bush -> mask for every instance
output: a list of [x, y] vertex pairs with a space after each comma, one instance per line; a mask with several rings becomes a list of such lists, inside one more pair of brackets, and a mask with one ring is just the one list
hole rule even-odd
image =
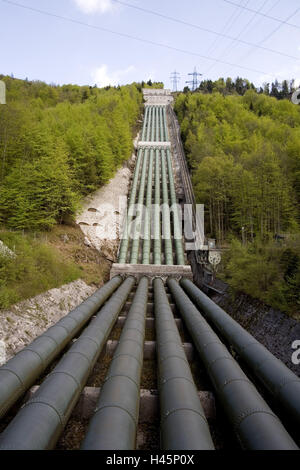
[[73, 263], [67, 262], [61, 258], [61, 254], [55, 249], [35, 239], [29, 235], [23, 235], [11, 232], [0, 232], [0, 238], [4, 244], [16, 253], [16, 258], [9, 257], [0, 253], [0, 308], [7, 308], [12, 304], [24, 299], [32, 297], [47, 290], [73, 281], [79, 278], [81, 274], [80, 269]]

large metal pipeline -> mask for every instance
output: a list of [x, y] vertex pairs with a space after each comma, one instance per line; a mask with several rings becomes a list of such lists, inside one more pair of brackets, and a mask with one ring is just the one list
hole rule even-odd
[[164, 129], [165, 141], [169, 141], [169, 134], [168, 130], [167, 121], [166, 106], [163, 106], [163, 123]]
[[144, 232], [143, 253], [142, 264], [150, 264], [151, 240], [151, 224], [152, 202], [152, 196], [153, 174], [154, 150], [151, 148], [150, 153], [148, 172], [148, 178], [146, 196], [146, 205], [144, 225]]
[[151, 133], [151, 142], [155, 141], [155, 124], [156, 112], [156, 108], [154, 105], [153, 110], [152, 118]]
[[44, 381], [33, 397], [21, 409], [17, 415], [0, 436], [0, 450], [35, 450], [52, 449], [55, 445], [68, 420], [105, 343], [116, 320], [126, 301], [135, 281], [133, 277], [128, 277], [107, 302], [74, 344]]
[[181, 285], [192, 300], [201, 310], [205, 318], [215, 326], [221, 334], [234, 348], [256, 378], [268, 391], [279, 405], [283, 408], [290, 418], [300, 424], [300, 379], [278, 359], [233, 319], [221, 308], [217, 305], [190, 281], [186, 279], [181, 281]]
[[146, 137], [146, 129], [148, 117], [149, 111], [149, 106], [146, 106], [145, 109], [144, 120], [143, 124], [142, 135], [141, 140], [144, 141], [145, 141]]
[[159, 108], [160, 116], [160, 130], [161, 142], [164, 142], [166, 140], [165, 137], [163, 121], [163, 111], [162, 107]]
[[170, 209], [169, 204], [169, 200], [167, 180], [166, 163], [165, 151], [161, 149], [161, 168], [162, 186], [163, 198], [162, 211], [163, 233], [164, 244], [165, 262], [166, 265], [173, 265], [173, 251], [171, 235]]
[[119, 263], [126, 263], [129, 243], [130, 239], [130, 232], [129, 234], [131, 224], [133, 217], [132, 212], [132, 208], [135, 203], [138, 186], [139, 177], [140, 169], [142, 161], [143, 150], [141, 148], [138, 153], [137, 161], [134, 173], [134, 176], [130, 195], [127, 214], [126, 213], [122, 239], [120, 245], [119, 255], [118, 260]]
[[145, 192], [146, 181], [148, 164], [148, 157], [149, 151], [147, 148], [144, 153], [143, 160], [142, 172], [141, 174], [139, 192], [137, 210], [139, 214], [136, 218], [134, 225], [134, 230], [132, 243], [131, 247], [131, 251], [130, 264], [137, 264], [139, 260], [140, 239], [141, 231], [141, 225], [143, 221], [144, 196]]
[[103, 386], [101, 390], [100, 396], [81, 449], [88, 450], [131, 450], [135, 449], [139, 413], [140, 383], [143, 359], [148, 290], [148, 279], [144, 277], [140, 282], [129, 312], [116, 350]]
[[190, 333], [226, 415], [232, 426], [243, 448], [255, 450], [298, 450], [297, 446], [280, 421], [264, 400], [225, 347], [183, 290], [174, 279], [168, 279], [168, 285], [188, 329]]
[[147, 119], [147, 128], [146, 141], [150, 141], [151, 131], [152, 117], [153, 107], [151, 106], [149, 106], [149, 113]]
[[168, 300], [162, 279], [156, 278], [154, 282], [154, 298], [157, 340], [156, 344], [157, 350], [160, 406], [161, 420], [161, 443], [162, 449], [169, 450], [212, 450], [214, 447], [207, 422], [205, 416], [182, 344]]
[[160, 174], [161, 176], [160, 167], [160, 151], [156, 148], [155, 167], [155, 198], [154, 203], [155, 201], [154, 210], [154, 246], [153, 263], [156, 265], [161, 265], [161, 234], [160, 211], [160, 200], [161, 196], [160, 187]]
[[156, 106], [156, 134], [155, 141], [158, 142], [160, 141], [159, 130], [159, 108], [160, 107]]
[[172, 162], [169, 148], [166, 152], [167, 154], [167, 162], [169, 179], [169, 183], [170, 197], [173, 215], [174, 242], [175, 246], [177, 263], [179, 265], [185, 265], [185, 261], [183, 245], [182, 240], [182, 231], [178, 211], [177, 201], [176, 196], [174, 179], [173, 174]]
[[0, 417], [3, 417], [10, 408], [27, 390], [47, 367], [67, 345], [112, 294], [120, 285], [122, 281], [121, 277], [117, 276], [98, 290], [95, 293], [44, 333], [17, 354], [4, 365], [0, 369]]

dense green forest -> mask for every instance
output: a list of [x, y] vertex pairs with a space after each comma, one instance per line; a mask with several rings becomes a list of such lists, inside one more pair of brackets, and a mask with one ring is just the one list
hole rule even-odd
[[50, 229], [55, 223], [63, 221], [66, 216], [72, 216], [78, 208], [82, 197], [108, 181], [120, 165], [129, 158], [133, 147], [132, 141], [138, 117], [141, 113], [142, 100], [141, 85], [136, 84], [113, 88], [81, 87], [73, 85], [53, 86], [40, 82], [31, 82], [0, 76], [6, 84], [7, 92], [7, 105], [0, 107], [0, 222], [9, 228], [16, 229], [35, 230]]
[[[17, 258], [11, 257], [0, 251], [0, 308], [5, 308], [13, 303], [82, 277], [91, 282], [101, 282], [101, 269], [95, 266], [95, 275], [89, 275], [89, 269], [77, 261], [81, 248], [77, 242], [69, 244], [62, 254], [53, 243], [47, 242], [48, 235], [55, 239], [53, 231], [58, 223], [71, 221], [80, 204], [82, 197], [103, 185], [113, 176], [118, 167], [130, 157], [133, 147], [132, 141], [137, 129], [137, 122], [142, 110], [142, 84], [100, 89], [96, 87], [68, 85], [62, 86], [50, 85], [37, 81], [20, 80], [0, 75], [7, 88], [6, 105], [0, 106], [0, 240], [14, 252]], [[144, 86], [160, 85], [149, 83]]]
[[242, 291], [261, 299], [273, 306], [292, 313], [299, 312], [300, 300], [300, 238], [299, 233], [300, 205], [300, 107], [285, 99], [278, 100], [267, 93], [258, 93], [250, 85], [239, 94], [234, 89], [231, 94], [218, 91], [193, 93], [187, 92], [177, 97], [175, 108], [181, 125], [182, 135], [191, 172], [197, 202], [206, 204], [206, 235], [217, 238], [219, 244], [229, 248], [224, 255], [224, 276], [235, 291]]
[[[200, 91], [204, 93], [209, 93], [218, 92], [224, 95], [234, 94], [243, 95], [249, 90], [254, 90], [259, 94], [263, 94], [274, 97], [278, 99], [289, 99], [296, 88], [295, 80], [285, 80], [281, 83], [276, 80], [271, 83], [265, 82], [262, 87], [256, 88], [254, 84], [245, 78], [239, 77], [233, 80], [230, 76], [226, 80], [223, 78], [213, 81], [209, 79], [201, 81], [196, 91]], [[184, 87], [184, 94], [190, 91], [189, 87]]]

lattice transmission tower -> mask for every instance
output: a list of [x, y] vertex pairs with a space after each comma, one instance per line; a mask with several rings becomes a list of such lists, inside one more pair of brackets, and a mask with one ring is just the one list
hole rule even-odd
[[178, 84], [180, 80], [180, 74], [176, 70], [171, 74], [170, 78], [172, 83], [173, 91], [173, 92], [177, 92], [178, 90]]
[[195, 91], [198, 87], [200, 84], [200, 80], [198, 80], [198, 77], [202, 76], [202, 74], [197, 72], [196, 66], [193, 72], [188, 74], [188, 75], [193, 77], [192, 80], [186, 81], [187, 84], [191, 85], [190, 87], [192, 91]]

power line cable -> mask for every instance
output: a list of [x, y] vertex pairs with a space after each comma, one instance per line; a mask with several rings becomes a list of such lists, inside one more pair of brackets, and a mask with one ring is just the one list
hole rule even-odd
[[[271, 37], [291, 18], [300, 11], [300, 7], [287, 17], [285, 21], [280, 24], [274, 29], [263, 39], [259, 42], [260, 45], [267, 41]], [[249, 57], [254, 51], [256, 49], [252, 48], [251, 48], [249, 52], [247, 54], [240, 58], [240, 60], [244, 60], [244, 59]]]
[[[227, 52], [232, 45], [233, 44], [234, 44], [236, 39], [238, 39], [238, 36], [237, 36], [230, 42], [230, 46], [229, 44], [219, 55], [218, 58], [223, 57], [225, 53], [225, 56]], [[207, 70], [206, 69], [205, 73], [207, 76], [208, 72], [212, 70], [216, 65], [217, 64], [211, 64]], [[239, 15], [237, 16], [235, 21], [242, 15], [243, 11], [244, 10], [240, 10]], [[249, 0], [247, 0], [246, 5], [249, 3]]]
[[[255, 12], [246, 25], [242, 28], [240, 32], [235, 38], [235, 39], [239, 39], [245, 32], [249, 27], [252, 22], [253, 22], [257, 15], [265, 6], [268, 2], [270, 0], [264, 0], [263, 3], [257, 12]], [[228, 56], [229, 51], [232, 52], [232, 49], [237, 45], [233, 43], [235, 42], [233, 40], [223, 51], [223, 53], [218, 57], [224, 57]], [[215, 66], [215, 64], [211, 64], [207, 72], [212, 70]], [[227, 72], [223, 75], [226, 76], [228, 72]], [[248, 1], [247, 4], [249, 3]]]
[[[267, 14], [273, 10], [280, 2], [282, 0], [277, 0], [266, 12]], [[255, 26], [257, 27], [264, 19], [264, 17], [260, 17], [260, 19], [256, 22]], [[244, 59], [245, 55], [244, 53], [239, 59], [238, 62], [242, 61]], [[229, 75], [232, 69], [231, 67], [226, 73], [228, 75]], [[251, 50], [252, 49], [250, 49], [249, 54]]]
[[[258, 14], [274, 21], [293, 27], [297, 29], [300, 29], [300, 26], [292, 23], [290, 23], [279, 18], [274, 17], [269, 15], [265, 13], [261, 13], [261, 12]], [[250, 12], [256, 12], [256, 10], [249, 8], [245, 6], [238, 5], [238, 4], [229, 0], [223, 0], [224, 2], [238, 7], [246, 10]]]
[[[293, 59], [300, 61], [300, 58], [283, 52], [261, 46], [258, 46], [254, 43], [249, 43], [248, 41], [242, 40], [226, 34], [218, 32], [214, 30], [197, 25], [162, 13], [127, 3], [122, 0], [113, 0], [114, 2], [133, 9], [141, 11], [145, 13], [160, 17], [169, 21], [175, 22], [181, 24], [212, 34], [219, 36], [224, 38], [233, 40], [248, 46], [257, 47], [270, 52]], [[7, 3], [14, 3], [8, 0], [1, 0]]]
[[76, 19], [60, 15], [43, 10], [28, 6], [8, 0], [1, 0], [2, 2], [24, 9], [38, 13], [44, 15], [69, 22], [75, 24], [104, 32], [123, 37], [144, 43], [181, 53], [202, 58], [203, 59], [239, 68], [260, 74], [263, 74], [268, 76], [273, 77], [273, 75], [264, 71], [232, 63], [216, 58], [209, 57], [201, 54], [161, 43], [120, 32], [99, 26], [90, 24]]
[[[230, 28], [234, 23], [236, 20], [235, 16], [239, 10], [237, 7], [232, 13], [230, 17], [227, 21], [222, 29], [221, 33], [224, 33], [230, 30]], [[216, 37], [211, 45], [206, 52], [206, 54], [211, 54], [215, 52], [218, 41], [218, 37]], [[240, 5], [243, 1], [245, 0], [240, 0]]]

